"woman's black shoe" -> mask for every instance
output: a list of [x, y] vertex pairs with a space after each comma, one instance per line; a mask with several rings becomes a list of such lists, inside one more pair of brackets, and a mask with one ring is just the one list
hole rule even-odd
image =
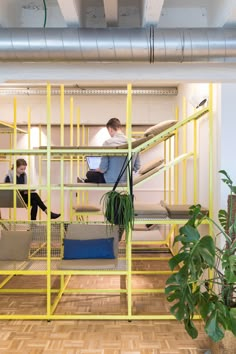
[[56, 219], [60, 217], [62, 215], [60, 214], [59, 214], [51, 212], [51, 219]]

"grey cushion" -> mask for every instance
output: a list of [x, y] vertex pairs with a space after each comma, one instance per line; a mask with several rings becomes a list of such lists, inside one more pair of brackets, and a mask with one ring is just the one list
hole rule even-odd
[[72, 270], [70, 269], [77, 270], [88, 270], [99, 269], [97, 270], [115, 269], [117, 266], [117, 259], [81, 259], [77, 260], [62, 260], [59, 264], [59, 269], [66, 270]]
[[77, 212], [97, 212], [101, 210], [100, 208], [94, 205], [90, 205], [89, 204], [85, 205], [77, 205], [73, 206], [73, 209]]
[[155, 135], [157, 135], [171, 127], [177, 123], [177, 121], [175, 120], [165, 120], [167, 121], [163, 121], [147, 129], [144, 133], [145, 136], [148, 136], [152, 134]]
[[[162, 169], [164, 165], [163, 165], [155, 167], [151, 170], [150, 170], [144, 174], [139, 174], [139, 175], [134, 177], [133, 182], [134, 186], [135, 185], [145, 180], [146, 180], [146, 178], [151, 176], [158, 172]], [[120, 185], [121, 187], [121, 184]]]
[[[147, 141], [151, 139], [154, 135], [151, 134], [146, 137], [138, 138], [140, 139], [133, 140], [131, 144], [132, 148], [135, 148]], [[128, 149], [128, 143], [127, 143], [120, 145], [116, 146], [116, 148], [123, 149]]]
[[32, 238], [32, 232], [30, 231], [10, 231], [2, 230], [1, 232], [0, 245], [0, 260], [4, 260], [9, 261], [9, 260], [22, 261], [28, 259], [30, 245]]
[[[13, 202], [14, 198], [14, 191], [12, 190], [0, 190], [0, 207], [5, 208], [13, 208], [14, 204]], [[27, 208], [27, 206], [19, 192], [20, 191], [16, 191], [16, 207], [19, 208]], [[7, 185], [12, 185], [13, 184], [9, 184]], [[6, 187], [6, 184], [4, 184], [5, 185]]]
[[163, 158], [159, 157], [158, 157], [154, 159], [149, 162], [148, 162], [143, 165], [142, 166], [139, 171], [140, 174], [144, 174], [149, 171], [163, 164], [164, 160]]
[[69, 224], [67, 229], [66, 238], [83, 240], [87, 239], [89, 240], [94, 239], [109, 238], [114, 237], [113, 248], [115, 257], [119, 256], [118, 255], [119, 235], [119, 228], [118, 226], [114, 226], [112, 227], [108, 225], [98, 225], [78, 224]]
[[[175, 204], [171, 205], [166, 203], [165, 201], [160, 201], [161, 205], [166, 208], [167, 211], [170, 218], [175, 219], [189, 218], [190, 217], [189, 212], [190, 211], [189, 208], [193, 205], [191, 204]], [[207, 215], [209, 211], [208, 210], [207, 208], [201, 207], [201, 212], [205, 215]]]
[[134, 212], [136, 216], [144, 216], [148, 217], [148, 216], [152, 217], [156, 216], [154, 217], [166, 218], [167, 216], [167, 212], [165, 208], [159, 204], [155, 203], [151, 204], [147, 203], [139, 203], [135, 202], [134, 205]]

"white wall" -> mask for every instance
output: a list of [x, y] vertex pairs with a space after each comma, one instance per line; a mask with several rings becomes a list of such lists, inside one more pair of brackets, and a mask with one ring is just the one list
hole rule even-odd
[[[197, 156], [198, 169], [197, 173], [198, 185], [198, 198], [197, 202], [204, 206], [208, 206], [209, 202], [209, 173], [208, 175], [209, 167], [209, 124], [208, 115], [205, 115], [197, 121]], [[180, 120], [184, 119], [184, 112], [186, 112], [186, 117], [187, 117], [194, 113], [197, 105], [201, 102], [202, 99], [209, 96], [208, 90], [210, 85], [206, 84], [201, 84], [183, 84], [179, 86], [178, 104], [179, 108], [179, 118]], [[186, 202], [191, 205], [194, 201], [193, 184], [194, 179], [193, 170], [193, 158], [189, 158], [187, 161], [187, 175], [186, 179], [187, 183], [187, 198]], [[187, 125], [186, 142], [187, 152], [193, 151], [193, 121]], [[182, 187], [183, 173], [183, 162], [179, 167], [179, 203], [183, 202], [183, 191]], [[184, 141], [183, 142], [184, 137], [183, 128], [179, 132], [179, 154], [183, 153]]]
[[[236, 103], [236, 85], [228, 83], [229, 84], [222, 84], [221, 87], [221, 105], [220, 103], [221, 121], [220, 120], [219, 125], [218, 146], [219, 144], [218, 153], [218, 163], [219, 169], [226, 170], [229, 175], [233, 181], [236, 186], [236, 170], [235, 163], [236, 139], [235, 135], [236, 127], [236, 109], [235, 111]], [[221, 209], [226, 207], [227, 196], [229, 193], [229, 189], [221, 181], [220, 183], [221, 196], [220, 201]], [[219, 175], [217, 179], [221, 178]]]
[[65, 62], [59, 63], [55, 62], [45, 63], [26, 63], [1, 62], [0, 82], [17, 83], [34, 83], [45, 83], [49, 82], [53, 83], [72, 82], [80, 86], [88, 87], [93, 86], [110, 86], [123, 85], [124, 87], [129, 83], [141, 87], [144, 85], [150, 87], [166, 84], [175, 86], [181, 83], [197, 83], [220, 82], [218, 83], [236, 82], [236, 66], [232, 63], [181, 63], [156, 63], [154, 64], [134, 62], [130, 63], [71, 63]]
[[[90, 95], [88, 96], [76, 96], [72, 97], [74, 110], [74, 123], [76, 124], [77, 107], [80, 109], [80, 118], [82, 124], [97, 124], [104, 125], [112, 117], [118, 117], [124, 125], [126, 121], [126, 95]], [[155, 124], [163, 120], [173, 118], [176, 96], [138, 95], [134, 95], [132, 100], [133, 104], [132, 115], [133, 124]], [[27, 123], [28, 108], [31, 108], [31, 124], [46, 124], [46, 96], [17, 96], [17, 120], [18, 124], [22, 124]], [[13, 96], [0, 96], [0, 116], [2, 121], [13, 123]], [[60, 96], [52, 96], [51, 120], [53, 124], [60, 124]], [[71, 97], [65, 95], [65, 124], [70, 124], [70, 105]]]

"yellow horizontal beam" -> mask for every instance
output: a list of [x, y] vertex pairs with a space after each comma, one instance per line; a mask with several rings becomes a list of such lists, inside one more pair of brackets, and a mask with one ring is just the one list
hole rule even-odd
[[124, 271], [119, 271], [111, 270], [107, 271], [103, 270], [51, 270], [51, 274], [54, 275], [127, 275], [128, 272], [123, 270]]
[[151, 257], [132, 257], [132, 261], [138, 261], [136, 260], [142, 261], [146, 261], [144, 260], [151, 261], [153, 260], [158, 261], [168, 261], [168, 260], [172, 258], [170, 257], [153, 257], [149, 256]]
[[47, 150], [40, 150], [24, 149], [13, 149], [15, 150], [7, 149], [1, 149], [1, 154], [10, 155], [42, 155], [47, 153]]
[[[10, 293], [29, 294], [45, 294], [47, 293], [47, 289], [28, 289], [24, 288], [24, 289], [12, 289], [5, 288], [7, 289], [0, 289], [0, 294], [3, 293], [7, 293], [12, 294]], [[58, 293], [59, 290], [57, 289], [52, 289], [51, 287], [50, 292], [53, 293]]]
[[133, 246], [134, 245], [144, 244], [149, 245], [156, 245], [165, 244], [167, 247], [167, 243], [166, 240], [160, 241], [162, 240], [158, 241], [160, 240], [156, 241], [149, 241], [142, 240], [138, 241], [133, 241], [131, 242]]
[[[31, 315], [19, 314], [17, 315], [0, 315], [0, 320], [69, 320], [124, 320], [175, 320], [176, 322], [176, 318], [172, 315], [128, 315], [103, 315], [105, 314], [97, 315], [76, 315], [72, 314], [64, 315]], [[201, 317], [196, 315], [193, 319], [196, 320], [201, 320]]]
[[164, 293], [165, 291], [165, 289], [132, 289], [132, 293], [136, 293], [134, 294], [141, 293]]
[[102, 294], [112, 294], [123, 293], [127, 293], [127, 290], [125, 289], [91, 289], [80, 289], [76, 288], [78, 289], [66, 289], [63, 291], [63, 295], [64, 293], [69, 294], [85, 293], [87, 294], [91, 293]]
[[[143, 220], [135, 219], [135, 224], [140, 225], [151, 223], [157, 225], [183, 225], [190, 219], [187, 218], [183, 219], [147, 219]], [[210, 221], [206, 219], [204, 220], [203, 220], [201, 224], [209, 224], [210, 222]]]
[[135, 275], [140, 274], [140, 275], [143, 274], [149, 275], [162, 274], [160, 275], [172, 274], [177, 273], [177, 271], [173, 271], [169, 270], [163, 271], [159, 270], [161, 271], [155, 270], [157, 271], [132, 271], [133, 276], [135, 273]]
[[36, 275], [34, 276], [42, 275], [46, 275], [48, 274], [47, 270], [17, 270], [11, 269], [13, 270], [0, 270], [0, 275], [12, 275], [10, 274], [17, 275]]
[[[12, 133], [13, 135], [14, 131], [14, 124], [11, 124], [4, 121], [0, 121], [0, 132], [3, 133], [9, 133], [7, 134]], [[27, 131], [23, 130], [24, 129], [18, 128], [16, 126], [16, 130], [18, 134], [19, 133], [27, 134]], [[8, 129], [10, 130], [7, 130]]]
[[0, 315], [0, 320], [48, 320], [53, 319], [49, 316], [40, 314], [36, 315], [16, 314], [18, 315]]

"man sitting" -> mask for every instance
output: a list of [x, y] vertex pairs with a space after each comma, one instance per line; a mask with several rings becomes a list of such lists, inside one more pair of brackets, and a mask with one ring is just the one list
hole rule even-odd
[[[89, 170], [86, 175], [86, 179], [82, 179], [78, 176], [78, 182], [93, 183], [115, 183], [125, 161], [125, 156], [102, 156], [99, 168], [95, 170]], [[106, 126], [111, 138], [107, 140], [103, 143], [103, 146], [117, 146], [125, 144], [129, 141], [122, 131], [122, 127], [119, 118], [112, 118], [107, 122]], [[140, 167], [140, 158], [137, 153], [133, 159], [133, 168], [136, 173]], [[126, 170], [121, 178], [120, 182], [126, 182]]]

